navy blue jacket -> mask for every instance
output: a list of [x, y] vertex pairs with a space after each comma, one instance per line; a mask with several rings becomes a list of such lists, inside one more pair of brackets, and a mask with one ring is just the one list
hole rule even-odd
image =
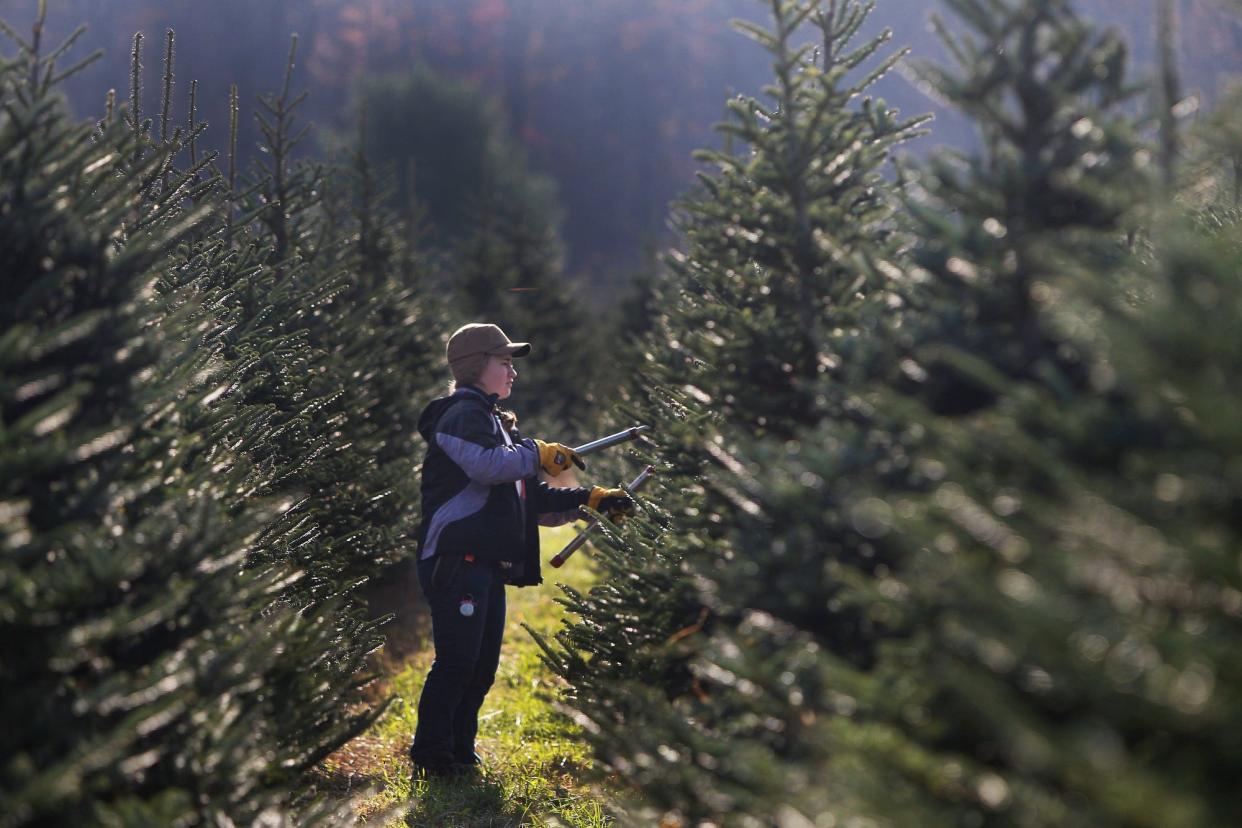
[[[520, 586], [541, 584], [538, 525], [558, 525], [573, 519], [589, 497], [589, 488], [552, 488], [538, 479], [539, 460], [534, 441], [521, 439], [516, 430], [510, 431], [511, 446], [505, 440], [496, 407], [497, 397], [467, 385], [449, 396], [434, 399], [420, 415], [419, 430], [428, 445], [421, 475], [422, 517], [418, 535], [420, 560], [439, 554], [473, 554], [478, 560], [499, 565], [507, 582]], [[521, 481], [526, 493], [523, 501], [516, 482]]]

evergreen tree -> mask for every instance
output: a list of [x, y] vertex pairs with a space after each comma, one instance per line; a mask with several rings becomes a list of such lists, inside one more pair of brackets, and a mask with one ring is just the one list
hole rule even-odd
[[230, 132], [227, 180], [210, 153], [199, 157], [194, 85], [184, 128], [173, 124], [173, 34], [167, 35], [161, 111], [154, 120], [141, 114], [142, 37], [135, 38], [129, 109], [109, 110], [96, 127], [71, 123], [55, 95], [55, 58], [40, 59], [36, 35], [3, 69], [3, 274], [9, 280], [0, 375], [0, 456], [9, 489], [3, 497], [5, 658], [6, 776], [2, 824], [241, 822], [282, 821], [282, 810], [296, 804], [299, 825], [341, 819], [334, 806], [296, 800], [302, 773], [369, 723], [379, 711], [352, 704], [364, 657], [383, 640], [355, 591], [377, 569], [405, 556], [415, 508], [410, 399], [435, 381], [428, 367], [440, 357], [438, 303], [416, 294], [426, 266], [381, 209], [374, 176], [361, 159], [351, 175], [293, 161], [295, 99], [288, 88], [266, 100], [273, 166], [235, 188], [235, 122]]
[[[1233, 427], [1210, 411], [1230, 410], [1220, 368], [1236, 357], [1221, 335], [1232, 323], [1237, 227], [1218, 206], [1193, 230], [1163, 216], [1150, 244], [1134, 231], [1152, 203], [1151, 157], [1126, 117], [1125, 52], [1114, 36], [1098, 34], [1063, 2], [951, 4], [973, 33], [947, 39], [961, 69], [930, 72], [940, 91], [979, 121], [983, 147], [976, 156], [940, 156], [912, 182], [913, 247], [899, 292], [910, 306], [887, 325], [865, 328], [854, 344], [861, 370], [836, 372], [809, 389], [823, 398], [816, 420], [779, 421], [772, 439], [754, 439], [756, 419], [741, 433], [724, 416], [712, 441], [700, 506], [724, 498], [735, 506], [675, 556], [710, 614], [678, 630], [640, 590], [670, 566], [632, 552], [665, 540], [625, 534], [604, 558], [607, 586], [591, 596], [569, 596], [585, 621], [561, 638], [571, 646], [549, 657], [568, 676], [604, 759], [641, 781], [649, 803], [686, 818], [752, 824], [868, 818], [889, 824], [1210, 825], [1227, 821], [1227, 790], [1235, 771], [1236, 659], [1224, 642], [1236, 632], [1238, 575], [1226, 563], [1237, 526], [1227, 517], [1237, 495], [1219, 458], [1230, 456]], [[638, 682], [610, 692], [630, 643], [642, 654], [661, 649], [647, 619], [662, 621], [664, 664], [686, 659], [677, 683], [648, 668]], [[635, 591], [620, 585], [625, 564], [642, 567]], [[1209, 169], [1228, 169], [1227, 151]]]
[[[783, 442], [739, 442], [720, 469], [709, 469], [706, 489], [732, 493], [739, 510], [722, 521], [731, 566], [693, 569], [707, 604], [720, 612], [690, 666], [703, 692], [701, 707], [668, 705], [654, 692], [627, 707], [628, 721], [615, 755], [639, 768], [656, 803], [693, 817], [734, 811], [727, 821], [867, 818], [893, 824], [1212, 825], [1228, 820], [1228, 790], [1239, 754], [1230, 736], [1237, 707], [1237, 662], [1226, 642], [1237, 630], [1237, 572], [1227, 564], [1236, 492], [1218, 459], [1229, 456], [1233, 428], [1209, 412], [1230, 408], [1220, 369], [1236, 356], [1220, 334], [1232, 325], [1237, 224], [1215, 217], [1191, 232], [1165, 216], [1153, 241], [1131, 257], [1126, 244], [1151, 198], [1150, 157], [1125, 118], [1124, 48], [1056, 2], [980, 6], [954, 2], [974, 34], [949, 40], [962, 70], [936, 76], [941, 91], [979, 119], [985, 137], [978, 156], [935, 161], [910, 203], [916, 222], [913, 306], [898, 337], [903, 378], [873, 375], [849, 389], [855, 420], [832, 418]], [[825, 607], [840, 620], [856, 623], [858, 609], [884, 632], [868, 663], [840, 649], [823, 618], [814, 624], [783, 608], [801, 602]], [[794, 564], [805, 585], [779, 590], [752, 561], [769, 557]], [[844, 590], [825, 591], [795, 565], [814, 551]], [[841, 547], [873, 553], [879, 564], [858, 566]], [[891, 441], [877, 457], [867, 449], [878, 438]], [[834, 486], [853, 490], [835, 506]]]
[[371, 578], [408, 555], [417, 513], [416, 469], [413, 459], [417, 395], [429, 393], [435, 379], [430, 366], [440, 358], [438, 301], [416, 294], [427, 268], [380, 203], [384, 194], [365, 160], [356, 156], [352, 171], [294, 157], [307, 130], [296, 121], [305, 95], [292, 92], [297, 40], [293, 41], [280, 92], [261, 97], [260, 125], [268, 158], [225, 195], [225, 218], [218, 231], [191, 254], [190, 261], [207, 260], [216, 265], [195, 278], [195, 288], [213, 297], [212, 311], [223, 327], [221, 359], [234, 370], [227, 392], [252, 415], [218, 431], [221, 438], [245, 453], [255, 470], [247, 495], [291, 498], [292, 505], [266, 535], [251, 562], [278, 561], [294, 567], [300, 576], [285, 581], [280, 603], [295, 610], [321, 639], [318, 652], [299, 651], [278, 689], [287, 704], [279, 710], [280, 745], [288, 752], [285, 765], [305, 771], [372, 721], [381, 707], [350, 713], [365, 656], [384, 643], [379, 631], [386, 618], [374, 616], [357, 590]]
[[[1231, 393], [1212, 378], [1236, 357], [1222, 332], [1236, 324], [1237, 211], [1184, 196], [1179, 208], [1161, 208], [1145, 166], [1153, 154], [1137, 144], [1117, 108], [1124, 91], [1122, 46], [1077, 19], [1065, 4], [1046, 3], [984, 15], [962, 5], [977, 31], [1019, 33], [1019, 43], [1041, 46], [1033, 55], [981, 74], [1013, 83], [1012, 96], [1040, 117], [1026, 129], [996, 128], [1005, 111], [978, 105], [977, 57], [1001, 52], [982, 40], [978, 55], [963, 50], [964, 80], [940, 85], [993, 129], [984, 154], [964, 177], [935, 168], [929, 182], [930, 207], [958, 204], [963, 224], [924, 220], [924, 263], [959, 261], [957, 276], [979, 275], [945, 294], [977, 312], [968, 336], [948, 334], [957, 327], [935, 322], [923, 347], [934, 391], [919, 462], [937, 473], [927, 495], [884, 498], [891, 529], [909, 550], [909, 560], [876, 599], [918, 635], [890, 653], [873, 676], [889, 697], [865, 704], [863, 731], [879, 746], [862, 765], [879, 784], [868, 793], [868, 810], [897, 820], [1008, 825], [1214, 825], [1226, 822], [1239, 753], [1231, 733], [1238, 705], [1238, 663], [1223, 641], [1236, 633], [1238, 576], [1225, 562], [1236, 541], [1236, 486], [1218, 463], [1236, 439], [1213, 411], [1228, 409]], [[1062, 160], [1062, 167], [1024, 163], [1007, 136], [1038, 136], [1046, 123], [1045, 151], [1027, 157]], [[1127, 210], [1154, 214], [1149, 242], [1138, 236], [1137, 256], [1124, 255]], [[1220, 194], [1237, 149], [1224, 142], [1201, 168], [1217, 172], [1206, 192]], [[990, 255], [969, 227], [989, 228], [983, 201], [1006, 230]], [[945, 393], [966, 376], [973, 405], [944, 407]], [[1018, 192], [1046, 193], [1011, 222]], [[1026, 286], [1027, 307], [995, 288], [1006, 284]], [[1224, 110], [1217, 122], [1236, 123], [1236, 110]], [[1190, 207], [1194, 225], [1176, 216]], [[948, 302], [932, 306], [943, 320]]]
[[[290, 641], [269, 657], [261, 697], [266, 715], [272, 778], [282, 780], [286, 799], [300, 774], [367, 725], [379, 711], [354, 712], [346, 703], [359, 678], [365, 656], [382, 643], [375, 624], [354, 602], [351, 594], [360, 581], [358, 556], [321, 544], [327, 509], [316, 509], [310, 475], [343, 446], [340, 405], [333, 422], [321, 413], [344, 393], [340, 387], [318, 394], [312, 378], [325, 372], [325, 358], [309, 341], [304, 319], [340, 289], [340, 274], [317, 269], [295, 246], [336, 248], [313, 218], [320, 210], [309, 176], [291, 175], [289, 157], [296, 140], [290, 133], [288, 75], [282, 95], [268, 100], [275, 114], [269, 132], [281, 145], [272, 151], [281, 174], [248, 182], [245, 191], [217, 190], [203, 207], [215, 217], [176, 254], [159, 286], [164, 295], [194, 295], [203, 309], [192, 322], [210, 334], [200, 356], [212, 367], [211, 399], [224, 401], [187, 417], [189, 427], [209, 433], [216, 444], [185, 459], [192, 469], [204, 464], [240, 474], [230, 499], [221, 502], [230, 514], [241, 514], [255, 498], [272, 498], [283, 504], [279, 514], [263, 530], [246, 560], [247, 568], [278, 568], [289, 571], [260, 613], [280, 615], [291, 613]], [[130, 99], [141, 100], [140, 39], [136, 39]], [[239, 464], [219, 458], [223, 445], [245, 459]], [[165, 88], [172, 73], [170, 49], [166, 54]], [[236, 180], [233, 155], [229, 155], [229, 181]], [[166, 103], [161, 114], [161, 137], [169, 107]]]
[[1231, 785], [1239, 755], [1231, 733], [1238, 705], [1238, 664], [1232, 648], [1221, 643], [1237, 633], [1238, 576], [1225, 562], [1236, 545], [1236, 487], [1217, 460], [1228, 455], [1236, 435], [1215, 412], [1227, 407], [1232, 393], [1213, 379], [1236, 355], [1223, 332], [1236, 324], [1238, 223], [1214, 206], [1192, 225], [1176, 215], [1195, 204], [1185, 202], [1174, 210], [1158, 209], [1151, 241], [1107, 271], [1074, 260], [1085, 247], [1076, 243], [1059, 252], [1060, 270], [1044, 277], [1056, 300], [1041, 304], [1041, 322], [1082, 356], [1090, 386], [1071, 394], [1064, 385], [992, 374], [989, 392], [997, 402], [968, 416], [930, 417], [923, 459], [943, 474], [925, 497], [887, 498], [892, 530], [909, 549], [910, 560], [877, 598], [919, 634], [893, 650], [873, 676], [888, 698], [861, 705], [872, 754], [863, 766], [877, 784], [869, 793], [868, 812], [927, 824], [1214, 825], [1229, 821]]
[[355, 547], [369, 551], [369, 582], [360, 593], [372, 617], [391, 612], [396, 618], [384, 629], [390, 655], [412, 641], [417, 607], [409, 590], [417, 588], [412, 552], [419, 514], [419, 470], [424, 448], [416, 426], [423, 402], [439, 391], [443, 373], [442, 331], [448, 326], [445, 300], [433, 289], [437, 273], [411, 224], [388, 208], [392, 186], [384, 182], [364, 153], [366, 126], [364, 118], [349, 167], [339, 171], [334, 180], [343, 207], [329, 219], [339, 227], [332, 234], [341, 241], [342, 265], [351, 276], [348, 289], [336, 301], [337, 308], [349, 308], [357, 324], [346, 328], [354, 334], [341, 341], [341, 355], [354, 371], [351, 379], [357, 392], [349, 407], [355, 423], [352, 453], [369, 461], [352, 472], [361, 491], [378, 492], [361, 503], [360, 521], [370, 536], [361, 537]]
[[[905, 53], [901, 51], [876, 59], [889, 34], [853, 43], [874, 4], [768, 2], [775, 23], [772, 32], [746, 22], [738, 27], [772, 53], [775, 80], [765, 91], [770, 100], [738, 98], [728, 104], [734, 119], [720, 126], [731, 145], [720, 151], [699, 151], [698, 158], [718, 169], [716, 176], [700, 175], [703, 192], [681, 204], [677, 224], [686, 240], [686, 253], [670, 257], [669, 266], [682, 294], [671, 316], [678, 360], [706, 365], [695, 384], [727, 421], [747, 427], [757, 436], [817, 421], [820, 413], [812, 382], [850, 358], [850, 344], [864, 303], [884, 300], [885, 281], [862, 274], [869, 259], [884, 259], [890, 247], [892, 204], [880, 172], [894, 146], [912, 137], [921, 119], [903, 121], [883, 102], [864, 95]], [[809, 20], [815, 38], [800, 40], [799, 31]], [[733, 152], [732, 141], [741, 141], [743, 152]]]
[[[1124, 258], [1125, 212], [1146, 194], [1138, 145], [1120, 108], [1126, 99], [1123, 46], [1112, 37], [1100, 36], [1061, 3], [1015, 4], [989, 9], [953, 2], [974, 35], [947, 39], [962, 75], [930, 71], [941, 92], [978, 120], [984, 149], [977, 157], [938, 156], [908, 202], [919, 242], [912, 252], [912, 307], [887, 353], [901, 372], [872, 374], [853, 384], [852, 418], [837, 418], [799, 437], [795, 453], [767, 445], [744, 446], [733, 459], [752, 476], [726, 475], [721, 483], [743, 489], [752, 504], [753, 520], [738, 520], [731, 539], [738, 549], [768, 549], [780, 559], [824, 560], [825, 581], [845, 588], [779, 590], [777, 601], [740, 604], [757, 610], [748, 623], [717, 637], [709, 663], [757, 689], [749, 707], [767, 709], [782, 733], [809, 731], [798, 744], [812, 746], [783, 777], [808, 784], [797, 800], [783, 800], [804, 814], [866, 815], [897, 823], [946, 824], [986, 818], [1000, 802], [1024, 798], [1023, 806], [994, 817], [1001, 824], [1060, 824], [1074, 809], [1056, 809], [1056, 791], [1040, 790], [1027, 778], [990, 776], [998, 752], [1040, 729], [1022, 729], [1023, 713], [995, 710], [996, 694], [940, 692], [978, 678], [944, 655], [951, 646], [935, 632], [996, 617], [994, 571], [975, 579], [964, 572], [968, 564], [940, 561], [948, 535], [944, 521], [914, 537], [897, 530], [963, 491], [953, 529], [995, 547], [997, 559], [1022, 555], [1019, 538], [989, 522], [988, 508], [1007, 515], [1013, 500], [1037, 499], [1055, 476], [1053, 467], [1025, 478], [1006, 449], [1039, 452], [1054, 433], [1042, 411], [1091, 398], [1089, 353], [1046, 312], [1047, 291], [1065, 269], [1075, 269], [1106, 285], [1108, 269]], [[830, 631], [841, 622], [865, 634], [868, 626], [881, 635], [863, 662]], [[979, 739], [974, 762], [926, 748]], [[1104, 453], [1110, 447], [1107, 431], [1075, 434], [1083, 450]], [[755, 592], [726, 574], [717, 588], [727, 600]], [[1019, 418], [1006, 391], [1018, 386], [1035, 399]], [[774, 603], [825, 608], [815, 623]], [[983, 652], [994, 656], [1003, 637], [980, 636]], [[1016, 613], [1007, 616], [1008, 631], [1037, 620]], [[808, 782], [818, 774], [831, 780], [817, 798]]]
[[394, 176], [388, 206], [426, 219], [430, 244], [444, 251], [468, 237], [477, 223], [478, 203], [485, 198], [504, 205], [515, 214], [531, 216], [551, 230], [559, 220], [552, 180], [531, 170], [523, 149], [510, 133], [500, 104], [470, 82], [446, 77], [422, 65], [403, 75], [371, 76], [360, 82], [353, 94], [353, 109], [365, 114], [370, 124], [361, 149], [372, 162]]
[[[779, 466], [807, 427], [829, 417], [849, 418], [852, 403], [842, 386], [875, 358], [864, 346], [880, 329], [895, 330], [904, 288], [893, 280], [901, 242], [893, 216], [894, 201], [880, 172], [894, 146], [915, 134], [919, 121], [904, 121], [864, 92], [902, 56], [877, 57], [887, 33], [855, 44], [870, 4], [772, 2], [773, 31], [743, 23], [741, 28], [772, 52], [776, 82], [766, 90], [772, 102], [738, 99], [729, 106], [735, 118], [721, 129], [745, 148], [702, 154], [719, 169], [680, 210], [686, 250], [671, 257], [656, 328], [645, 343], [644, 374], [630, 404], [656, 430], [664, 479], [653, 499], [664, 507], [628, 522], [614, 549], [600, 553], [605, 582], [588, 596], [569, 595], [568, 606], [584, 619], [561, 636], [562, 651], [548, 657], [572, 683], [574, 702], [599, 732], [592, 738], [606, 766], [622, 770], [650, 803], [693, 820], [772, 813], [774, 802], [821, 802], [813, 768], [797, 764], [814, 743], [799, 714], [786, 713], [791, 687], [769, 701], [753, 697], [762, 686], [703, 660], [726, 630], [753, 629], [757, 606], [817, 629], [832, 612], [825, 604], [840, 585], [822, 563], [824, 549], [792, 539], [767, 555], [757, 545], [729, 543], [725, 535], [752, 519], [770, 533], [777, 529], [749, 494], [756, 476], [734, 456], [761, 444], [775, 464], [761, 473], [782, 474], [785, 489], [810, 484]], [[849, 637], [853, 650], [868, 651], [854, 619], [817, 631], [829, 641]], [[747, 655], [789, 665], [774, 635]], [[815, 38], [799, 41], [807, 22]]]
[[[560, 229], [562, 218], [554, 182], [531, 169], [521, 146], [509, 135], [499, 104], [470, 84], [442, 77], [424, 67], [405, 75], [367, 79], [355, 92], [356, 107], [365, 112], [370, 123], [362, 148], [396, 182], [389, 203], [420, 221], [420, 238], [442, 255], [445, 281], [440, 285], [458, 323], [485, 318], [500, 325], [511, 336], [536, 343], [536, 357], [523, 371], [513, 403], [524, 417], [524, 427], [551, 439], [586, 442], [599, 415], [595, 403], [599, 362], [609, 355], [593, 352], [592, 333], [598, 331], [598, 304], [582, 294], [564, 272], [564, 247]], [[456, 325], [450, 322], [440, 335], [445, 338]]]
[[[192, 323], [198, 307], [187, 291], [159, 299], [152, 288], [179, 244], [200, 230], [207, 214], [184, 201], [195, 176], [170, 171], [171, 148], [152, 148], [149, 126], [138, 114], [99, 127], [71, 121], [56, 94], [57, 62], [78, 36], [46, 57], [40, 53], [41, 25], [29, 41], [16, 37], [20, 51], [0, 69], [0, 238], [0, 280], [8, 300], [0, 308], [0, 465], [4, 479], [0, 511], [0, 615], [3, 619], [4, 772], [0, 790], [0, 823], [7, 825], [109, 824], [148, 825], [281, 819], [278, 807], [287, 797], [287, 777], [276, 762], [268, 685], [273, 654], [296, 646], [296, 618], [271, 607], [286, 570], [264, 565], [238, 572], [280, 504], [253, 503], [227, 510], [247, 474], [244, 460], [183, 424], [213, 400], [202, 386], [213, 377], [209, 329]], [[209, 453], [214, 463], [190, 463], [187, 457]]]
[[468, 318], [491, 320], [514, 338], [533, 342], [536, 350], [528, 365], [519, 366], [520, 378], [512, 403], [523, 416], [528, 433], [543, 435], [547, 439], [576, 444], [588, 441], [600, 414], [594, 403], [596, 390], [602, 388], [600, 366], [610, 361], [611, 345], [598, 337], [595, 307], [562, 272], [563, 252], [556, 226], [547, 213], [527, 213], [519, 205], [503, 201], [499, 190], [486, 190], [477, 203], [472, 232], [455, 250], [447, 267], [455, 306]]

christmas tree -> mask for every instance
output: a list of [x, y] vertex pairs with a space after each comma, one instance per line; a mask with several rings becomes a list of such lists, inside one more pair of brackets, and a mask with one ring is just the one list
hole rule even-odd
[[[600, 757], [644, 791], [644, 800], [693, 820], [765, 811], [774, 799], [808, 787], [805, 771], [786, 776], [773, 751], [802, 751], [797, 734], [772, 731], [769, 706], [749, 708], [726, 671], [701, 670], [700, 661], [722, 629], [746, 623], [754, 606], [777, 608], [811, 626], [829, 614], [808, 596], [835, 589], [819, 566], [822, 550], [790, 546], [769, 558], [726, 539], [737, 524], [762, 519], [749, 492], [756, 478], [734, 455], [762, 444], [775, 459], [759, 473], [786, 474], [779, 466], [801, 430], [829, 416], [846, 416], [849, 400], [839, 389], [875, 359], [864, 343], [897, 326], [904, 299], [893, 260], [903, 248], [891, 189], [881, 172], [894, 146], [915, 135], [920, 120], [902, 120], [883, 103], [865, 96], [869, 86], [901, 58], [901, 51], [880, 58], [888, 34], [856, 42], [871, 7], [859, 3], [770, 3], [772, 31], [747, 23], [739, 27], [771, 51], [775, 76], [765, 101], [741, 98], [730, 103], [732, 120], [721, 127], [732, 144], [701, 156], [717, 168], [678, 212], [686, 249], [669, 257], [666, 283], [657, 287], [659, 316], [644, 344], [641, 383], [629, 391], [628, 409], [655, 428], [662, 477], [653, 501], [600, 556], [604, 582], [588, 596], [570, 594], [566, 604], [584, 620], [564, 632], [549, 659], [571, 681], [574, 704], [590, 720]], [[840, 637], [859, 638], [847, 624], [838, 624]]]
[[[548, 656], [572, 682], [572, 700], [607, 765], [640, 782], [644, 803], [674, 822], [708, 819], [724, 824], [874, 822], [929, 825], [1212, 825], [1228, 822], [1228, 782], [1236, 772], [1237, 662], [1226, 642], [1237, 630], [1238, 573], [1228, 562], [1237, 532], [1227, 516], [1238, 495], [1226, 469], [1235, 437], [1224, 367], [1237, 357], [1225, 331], [1235, 314], [1236, 207], [1216, 201], [1187, 223], [1161, 207], [1155, 158], [1134, 127], [1124, 45], [1077, 16], [1066, 2], [950, 4], [969, 33], [955, 36], [939, 24], [957, 68], [923, 70], [941, 94], [977, 121], [981, 140], [976, 153], [943, 154], [904, 176], [907, 214], [884, 257], [864, 248], [854, 279], [891, 273], [893, 286], [841, 311], [858, 323], [848, 364], [750, 406], [741, 382], [723, 399], [675, 360], [647, 396], [679, 390], [723, 413], [704, 433], [707, 459], [691, 495], [662, 494], [674, 526], [692, 536], [653, 533], [651, 518], [621, 532], [602, 560], [606, 586], [567, 602], [584, 617]], [[1219, 144], [1196, 165], [1202, 177], [1180, 200], [1231, 192], [1237, 146]], [[713, 344], [706, 313], [683, 327], [674, 311], [665, 330], [670, 341]], [[681, 267], [700, 296], [713, 297], [714, 261], [687, 253]], [[744, 223], [737, 211], [717, 217], [717, 239]], [[640, 682], [624, 683], [625, 668], [638, 669]], [[769, 352], [790, 339], [771, 333]]]
[[0, 411], [3, 415], [5, 623], [6, 778], [2, 808], [7, 824], [114, 823], [162, 825], [192, 821], [280, 821], [292, 808], [300, 825], [340, 819], [332, 808], [298, 800], [302, 773], [373, 720], [379, 709], [353, 704], [364, 658], [383, 640], [355, 590], [374, 572], [406, 555], [416, 506], [408, 393], [436, 383], [428, 367], [439, 358], [438, 303], [416, 294], [425, 265], [383, 215], [374, 176], [361, 158], [348, 173], [294, 160], [296, 105], [287, 74], [282, 92], [265, 99], [272, 165], [239, 180], [234, 154], [201, 153], [193, 83], [184, 126], [174, 125], [174, 35], [165, 40], [162, 109], [151, 119], [140, 110], [143, 38], [135, 37], [129, 108], [113, 107], [96, 125], [75, 123], [56, 94], [57, 62], [72, 42], [43, 58], [39, 27], [4, 67], [3, 269], [6, 295]]
[[498, 102], [467, 82], [452, 80], [421, 67], [405, 75], [370, 78], [356, 89], [356, 108], [367, 113], [370, 125], [362, 148], [395, 182], [387, 202], [416, 220], [419, 237], [442, 263], [442, 279], [427, 286], [443, 293], [448, 310], [457, 321], [439, 333], [443, 338], [466, 321], [481, 320], [498, 324], [514, 339], [534, 343], [533, 359], [522, 365], [512, 404], [522, 417], [522, 428], [546, 439], [577, 444], [588, 441], [595, 431], [600, 363], [609, 360], [604, 340], [593, 341], [599, 329], [600, 305], [581, 292], [565, 272], [565, 251], [561, 234], [562, 214], [554, 181], [532, 170], [522, 146], [510, 135]]
[[[212, 402], [211, 330], [192, 321], [202, 311], [189, 291], [162, 296], [154, 289], [159, 275], [209, 215], [184, 197], [194, 191], [194, 174], [171, 171], [175, 141], [158, 147], [139, 113], [98, 126], [70, 119], [55, 86], [67, 74], [55, 65], [71, 43], [44, 56], [38, 26], [0, 75], [3, 183], [0, 187], [0, 272], [5, 296], [0, 364], [0, 463], [4, 476], [0, 529], [5, 551], [2, 562], [4, 777], [0, 808], [8, 825], [107, 824], [158, 825], [229, 818], [247, 821], [274, 810], [289, 794], [278, 766], [267, 686], [273, 653], [297, 645], [296, 618], [272, 606], [287, 571], [278, 565], [240, 569], [282, 504], [253, 501], [228, 510], [247, 474], [245, 461], [184, 424]], [[212, 463], [191, 461], [210, 453]]]

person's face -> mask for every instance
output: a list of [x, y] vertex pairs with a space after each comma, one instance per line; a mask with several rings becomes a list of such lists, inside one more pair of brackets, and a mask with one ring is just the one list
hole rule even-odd
[[502, 356], [489, 356], [487, 364], [479, 380], [479, 387], [489, 394], [496, 394], [501, 400], [510, 397], [514, 380], [517, 376], [517, 372], [513, 365], [512, 357]]

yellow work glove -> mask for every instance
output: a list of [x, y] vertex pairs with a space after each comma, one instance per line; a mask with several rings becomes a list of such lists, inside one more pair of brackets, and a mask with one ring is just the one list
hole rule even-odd
[[612, 521], [619, 524], [629, 515], [633, 513], [634, 507], [634, 502], [624, 490], [619, 488], [605, 488], [596, 486], [591, 489], [587, 505], [592, 509], [606, 516]]
[[569, 467], [571, 463], [583, 471], [586, 467], [581, 457], [572, 449], [559, 443], [546, 443], [537, 439], [533, 441], [538, 449], [540, 466], [548, 474], [552, 476], [558, 475]]

